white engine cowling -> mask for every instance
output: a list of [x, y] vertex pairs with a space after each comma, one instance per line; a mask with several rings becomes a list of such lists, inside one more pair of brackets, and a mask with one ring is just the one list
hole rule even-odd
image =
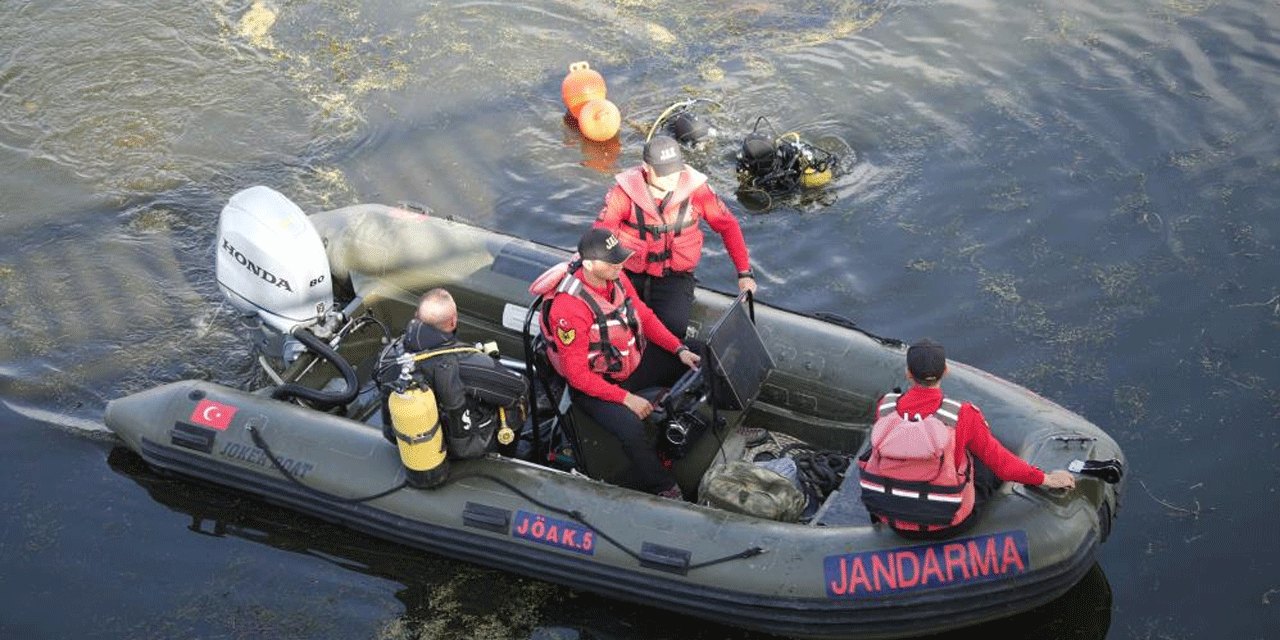
[[310, 220], [297, 205], [281, 194], [266, 186], [254, 186], [233, 195], [221, 212], [217, 241], [216, 278], [223, 295], [242, 313], [259, 316], [267, 325], [287, 335], [295, 326], [323, 319], [333, 306], [332, 278], [324, 245]]

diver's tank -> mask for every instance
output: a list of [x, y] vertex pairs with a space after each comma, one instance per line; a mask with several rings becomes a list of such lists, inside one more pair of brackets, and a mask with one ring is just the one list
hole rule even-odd
[[411, 388], [403, 392], [394, 392], [386, 399], [400, 456], [405, 469], [408, 483], [415, 488], [433, 488], [448, 480], [450, 469], [443, 426], [434, 394], [430, 389]]

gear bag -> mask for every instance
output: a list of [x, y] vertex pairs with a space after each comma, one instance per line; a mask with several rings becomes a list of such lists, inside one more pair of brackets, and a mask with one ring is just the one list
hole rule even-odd
[[458, 357], [459, 375], [467, 393], [467, 410], [464, 414], [462, 426], [448, 428], [450, 457], [460, 459], [480, 457], [493, 450], [495, 442], [506, 445], [514, 441], [516, 431], [528, 416], [527, 381], [523, 376], [502, 366], [486, 353], [474, 349], [472, 354]]
[[698, 503], [730, 511], [785, 522], [796, 522], [803, 512], [807, 502], [806, 496], [793, 481], [778, 472], [760, 465], [742, 461], [736, 461], [711, 467], [703, 477], [699, 485]]
[[973, 492], [972, 462], [967, 452], [963, 461], [957, 469], [955, 446], [955, 427], [962, 403], [945, 398], [937, 411], [926, 416], [898, 414], [896, 403], [901, 394], [888, 394], [879, 408], [880, 416], [872, 428], [869, 448], [859, 459], [862, 498], [869, 512], [892, 525], [905, 524], [944, 526], [954, 524], [959, 518], [965, 495]]

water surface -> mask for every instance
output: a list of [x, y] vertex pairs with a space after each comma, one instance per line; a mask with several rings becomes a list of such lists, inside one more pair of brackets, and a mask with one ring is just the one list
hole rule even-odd
[[[792, 309], [841, 313], [880, 335], [942, 340], [953, 357], [1023, 384], [1104, 426], [1124, 445], [1132, 467], [1125, 504], [1095, 572], [1061, 602], [982, 631], [1002, 636], [1088, 638], [1268, 638], [1280, 627], [1280, 581], [1270, 533], [1276, 526], [1280, 403], [1276, 381], [1280, 313], [1275, 126], [1280, 109], [1279, 16], [1275, 2], [1176, 0], [998, 3], [908, 1], [731, 3], [712, 1], [370, 2], [209, 0], [191, 5], [33, 0], [0, 7], [0, 372], [4, 522], [0, 524], [0, 635], [15, 637], [746, 638], [751, 634], [405, 550], [214, 490], [151, 475], [114, 447], [100, 420], [107, 399], [191, 376], [239, 385], [257, 378], [242, 328], [212, 282], [217, 214], [230, 195], [253, 184], [271, 185], [310, 211], [359, 202], [417, 200], [437, 212], [555, 245], [569, 247], [597, 212], [613, 173], [637, 162], [644, 135], [668, 104], [697, 97], [721, 137], [689, 155], [741, 218], [765, 301]], [[845, 141], [857, 159], [822, 195], [755, 210], [734, 198], [733, 152], [761, 115], [779, 131]], [[588, 143], [564, 121], [558, 86], [569, 64], [582, 59], [603, 72], [625, 122], [611, 143]], [[704, 285], [728, 290], [734, 271], [714, 238], [699, 274]]]

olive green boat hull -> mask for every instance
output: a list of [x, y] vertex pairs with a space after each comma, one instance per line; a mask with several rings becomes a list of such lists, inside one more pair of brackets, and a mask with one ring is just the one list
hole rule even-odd
[[[403, 489], [362, 502], [406, 480], [396, 451], [374, 426], [270, 398], [268, 390], [246, 391], [189, 379], [109, 402], [105, 424], [151, 465], [236, 489], [343, 525], [435, 553], [749, 629], [802, 638], [887, 638], [912, 636], [956, 628], [1034, 608], [1063, 594], [1093, 567], [1095, 548], [1108, 536], [1122, 488], [1084, 476], [1069, 494], [1006, 484], [988, 504], [980, 524], [960, 540], [928, 544], [909, 541], [877, 524], [787, 524], [656, 497], [575, 474], [499, 456], [455, 462], [449, 483], [434, 490]], [[463, 340], [496, 340], [504, 354], [523, 354], [522, 329], [531, 279], [566, 256], [564, 251], [456, 222], [380, 205], [359, 205], [311, 216], [329, 251], [335, 281], [389, 327], [402, 327], [419, 293], [434, 285], [450, 288], [458, 302]], [[895, 386], [905, 387], [903, 345], [843, 324], [756, 303], [756, 324], [777, 365], [741, 424], [777, 430], [822, 448], [855, 452], [868, 432], [874, 400]], [[1124, 458], [1115, 441], [1080, 416], [1014, 384], [954, 361], [946, 384], [948, 395], [980, 405], [999, 439], [1014, 452], [1044, 468], [1059, 468], [1072, 459]], [[699, 288], [692, 327], [700, 336], [733, 300], [728, 296]], [[353, 362], [365, 361], [380, 343], [353, 339], [341, 352]], [[321, 382], [334, 374], [317, 367], [301, 379]]]

